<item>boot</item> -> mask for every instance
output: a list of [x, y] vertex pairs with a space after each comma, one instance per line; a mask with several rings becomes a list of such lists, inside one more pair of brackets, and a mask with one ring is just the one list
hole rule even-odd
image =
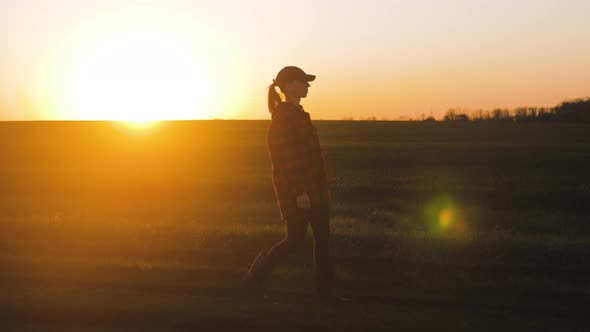
[[330, 296], [332, 292], [334, 277], [334, 264], [332, 260], [330, 260], [320, 265], [316, 265], [316, 283], [318, 295], [321, 297]]
[[266, 278], [270, 274], [272, 267], [270, 259], [268, 255], [265, 251], [260, 251], [260, 252], [252, 264], [248, 272], [243, 276], [242, 281], [245, 287], [253, 289], [261, 289]]
[[317, 269], [317, 290], [319, 298], [322, 302], [335, 304], [340, 303], [351, 301], [351, 299], [337, 296], [332, 293], [334, 281], [334, 262], [331, 260], [320, 268]]

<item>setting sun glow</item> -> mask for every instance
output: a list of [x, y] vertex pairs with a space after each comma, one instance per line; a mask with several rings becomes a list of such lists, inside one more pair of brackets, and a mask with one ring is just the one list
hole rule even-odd
[[75, 118], [83, 120], [111, 120], [124, 122], [135, 128], [150, 126], [160, 120], [205, 119], [225, 116], [229, 105], [222, 105], [221, 78], [225, 75], [218, 67], [227, 65], [227, 61], [219, 57], [220, 50], [216, 50], [211, 41], [215, 36], [195, 35], [196, 27], [188, 27], [180, 22], [161, 19], [161, 13], [152, 13], [148, 11], [132, 17], [140, 17], [130, 22], [129, 15], [118, 15], [97, 21], [79, 32], [72, 34], [57, 50], [42, 67], [41, 81], [35, 94], [36, 108], [54, 118]]
[[[142, 122], [156, 120], [172, 113], [174, 118], [189, 118], [194, 112], [202, 112], [209, 108], [211, 93], [207, 88], [206, 76], [202, 76], [203, 69], [199, 67], [198, 60], [193, 58], [178, 46], [163, 37], [140, 35], [119, 36], [119, 40], [109, 40], [92, 54], [84, 57], [72, 74], [62, 94], [66, 102], [84, 118], [101, 117], [108, 119]], [[207, 114], [199, 113], [200, 117]]]
[[486, 1], [482, 0], [460, 1], [352, 1], [338, 2], [306, 0], [297, 1], [299, 10], [286, 10], [280, 1], [263, 1], [110, 0], [96, 1], [63, 0], [47, 1], [9, 1], [0, 4], [0, 45], [4, 46], [0, 64], [0, 120], [104, 120], [127, 121], [214, 119], [268, 119], [268, 87], [283, 66], [294, 65], [317, 77], [302, 105], [318, 120], [366, 119], [401, 120], [433, 118], [442, 119], [450, 108], [471, 112], [522, 107], [553, 107], [565, 100], [587, 97], [590, 84], [590, 49], [584, 41], [590, 39], [590, 21], [585, 16], [590, 10], [590, 1]]

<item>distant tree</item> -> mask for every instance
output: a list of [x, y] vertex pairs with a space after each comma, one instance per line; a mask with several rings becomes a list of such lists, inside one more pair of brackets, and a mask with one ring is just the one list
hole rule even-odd
[[446, 113], [443, 119], [445, 121], [469, 121], [469, 116], [464, 112], [459, 111], [461, 110], [450, 108]]
[[513, 112], [514, 116], [514, 121], [519, 122], [523, 122], [527, 121], [527, 109], [523, 107], [518, 107], [520, 108], [516, 108]]
[[513, 119], [510, 114], [510, 111], [507, 109], [502, 109], [498, 108], [493, 110], [492, 111], [490, 120], [502, 122], [509, 122], [513, 121]]
[[470, 118], [471, 120], [476, 121], [482, 121], [486, 120], [485, 113], [482, 109], [480, 109], [471, 113]]
[[529, 107], [527, 110], [527, 116], [530, 122], [531, 121], [536, 121], [538, 113], [538, 108], [534, 107]]
[[530, 122], [537, 121], [537, 118], [539, 113], [538, 108], [534, 107], [519, 107], [515, 109], [514, 109], [512, 113], [513, 113], [513, 121], [518, 122]]
[[542, 122], [547, 122], [556, 121], [555, 111], [543, 107], [538, 109], [536, 120]]
[[[564, 101], [558, 105], [552, 108], [542, 107], [518, 107], [512, 110], [499, 108], [491, 110], [482, 110], [480, 109], [470, 113], [458, 108], [452, 108], [447, 111], [443, 118], [444, 121], [483, 121], [506, 122], [552, 122], [556, 121], [565, 122], [590, 123], [590, 97], [586, 97], [568, 101]], [[422, 121], [426, 121], [423, 113], [422, 115]]]
[[579, 122], [590, 123], [590, 98], [584, 99], [579, 98], [571, 101], [565, 101], [560, 104], [554, 108], [555, 117], [558, 121], [565, 122]]
[[444, 121], [453, 121], [456, 119], [457, 113], [454, 109], [448, 109], [443, 118]]

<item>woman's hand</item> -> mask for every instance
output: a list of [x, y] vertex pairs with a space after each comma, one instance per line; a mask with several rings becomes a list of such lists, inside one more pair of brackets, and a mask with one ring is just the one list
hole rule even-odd
[[297, 207], [299, 208], [306, 209], [310, 209], [310, 200], [308, 194], [305, 192], [300, 195], [296, 197]]

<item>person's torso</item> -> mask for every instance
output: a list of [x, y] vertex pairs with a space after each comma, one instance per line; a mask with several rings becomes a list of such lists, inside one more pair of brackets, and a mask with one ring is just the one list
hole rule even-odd
[[[320, 144], [317, 128], [312, 124], [310, 116], [302, 107], [283, 102], [279, 106], [273, 115], [267, 136], [267, 141], [270, 147], [274, 136], [278, 136], [282, 133], [273, 132], [274, 126], [280, 123], [277, 127], [285, 128], [288, 127], [292, 129], [295, 136], [295, 143], [300, 154], [302, 164], [306, 182], [325, 182], [326, 173], [325, 168], [325, 163], [323, 155], [323, 151]], [[283, 171], [273, 165], [273, 173], [276, 180]], [[271, 154], [274, 152], [270, 149]]]

